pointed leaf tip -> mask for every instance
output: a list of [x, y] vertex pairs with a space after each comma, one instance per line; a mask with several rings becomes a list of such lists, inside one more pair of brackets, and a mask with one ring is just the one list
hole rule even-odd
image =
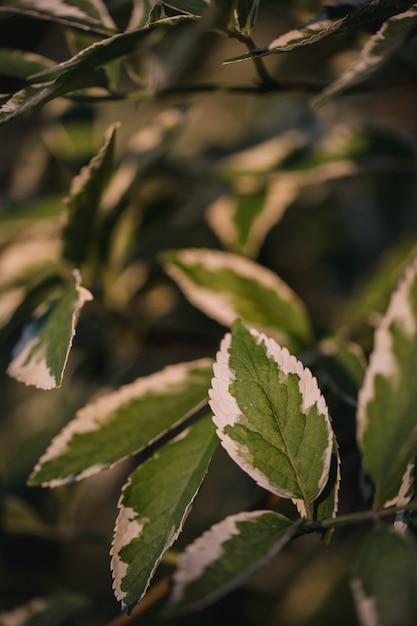
[[45, 312], [37, 317], [23, 329], [21, 338], [14, 350], [13, 357], [6, 373], [20, 382], [47, 390], [61, 386], [64, 372], [73, 340], [80, 311], [84, 303], [92, 299], [91, 293], [81, 285], [81, 278], [78, 270], [74, 270], [73, 274], [75, 285], [66, 289], [55, 301], [50, 304]]
[[112, 557], [111, 566], [113, 577], [113, 587], [117, 598], [129, 611], [141, 600], [163, 555], [174, 542], [182, 530], [183, 525], [207, 471], [210, 460], [219, 441], [209, 414], [184, 431], [178, 436], [160, 448], [157, 453], [134, 471], [123, 489], [119, 504], [120, 511], [116, 523], [111, 553]]
[[376, 487], [374, 503], [376, 507], [396, 503], [407, 467], [417, 453], [417, 431], [414, 408], [417, 402], [417, 393], [415, 383], [415, 375], [417, 364], [417, 258], [407, 268], [403, 278], [391, 298], [387, 311], [375, 333], [374, 347], [358, 400], [357, 425], [357, 438], [363, 455], [364, 463]]
[[209, 394], [213, 416], [222, 444], [233, 460], [259, 484], [266, 489], [282, 497], [303, 500], [308, 517], [312, 516], [311, 503], [320, 495], [328, 481], [334, 438], [326, 403], [311, 372], [285, 348], [281, 348], [274, 340], [253, 329], [249, 330], [240, 321], [236, 321], [228, 334], [224, 338], [214, 366], [214, 376]]
[[182, 614], [201, 609], [224, 595], [242, 583], [276, 555], [287, 543], [298, 527], [298, 523], [272, 511], [250, 511], [230, 516], [214, 526], [188, 546], [180, 557], [178, 568], [174, 574], [171, 604], [168, 610], [170, 615]]

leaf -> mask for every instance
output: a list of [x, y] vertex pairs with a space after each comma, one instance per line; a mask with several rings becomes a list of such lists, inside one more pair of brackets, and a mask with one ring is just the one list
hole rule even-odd
[[89, 87], [107, 87], [107, 79], [104, 72], [93, 69], [90, 71], [67, 74], [60, 76], [55, 80], [49, 82], [31, 85], [15, 93], [9, 95], [5, 101], [0, 105], [0, 126], [14, 121], [23, 115], [33, 111], [47, 103], [55, 98], [63, 96], [70, 92]]
[[2, 499], [1, 506], [1, 514], [2, 528], [6, 533], [10, 533], [30, 535], [46, 538], [51, 540], [57, 538], [57, 531], [56, 527], [45, 523], [41, 518], [37, 510], [24, 500], [16, 496], [9, 494]]
[[118, 34], [94, 43], [69, 59], [51, 68], [38, 73], [30, 77], [33, 84], [20, 91], [10, 95], [0, 108], [0, 126], [12, 122], [27, 113], [31, 112], [55, 98], [60, 97], [77, 90], [95, 86], [108, 87], [108, 79], [102, 67], [108, 63], [133, 52], [138, 42], [149, 35], [157, 27], [169, 27], [196, 18], [192, 16], [182, 15], [153, 22], [140, 29]]
[[327, 13], [318, 16], [303, 26], [290, 31], [273, 40], [270, 44], [246, 54], [226, 60], [224, 64], [257, 57], [262, 57], [270, 54], [287, 52], [316, 43], [335, 34], [340, 34], [347, 31], [362, 28], [368, 23], [386, 19], [402, 10], [410, 7], [413, 3], [406, 0], [395, 2], [390, 1], [382, 3], [378, 0], [372, 0], [354, 7], [340, 18], [335, 20], [330, 19]]
[[69, 194], [65, 200], [67, 208], [67, 220], [63, 230], [64, 249], [63, 254], [66, 259], [76, 265], [81, 266], [86, 259], [92, 246], [94, 220], [101, 198], [104, 189], [112, 172], [113, 164], [116, 129], [121, 125], [116, 123], [111, 125], [106, 131], [105, 142], [99, 151], [72, 181]]
[[232, 334], [227, 333], [221, 344], [214, 367], [214, 376], [209, 394], [213, 417], [223, 446], [234, 461], [262, 487], [281, 497], [302, 501], [307, 519], [312, 519], [312, 504], [323, 491], [328, 482], [334, 437], [325, 401], [311, 372], [285, 348], [281, 348], [276, 342], [253, 329], [249, 330], [239, 321], [233, 323]]
[[92, 296], [88, 290], [81, 286], [81, 278], [78, 271], [74, 269], [74, 277], [75, 285], [66, 289], [48, 308], [46, 312], [38, 317], [24, 328], [21, 338], [13, 351], [13, 359], [8, 368], [8, 374], [20, 382], [43, 389], [51, 389], [61, 386], [64, 372], [75, 332], [76, 324], [80, 310], [86, 301], [91, 300]]
[[84, 609], [90, 604], [90, 600], [83, 594], [67, 590], [61, 590], [44, 597], [35, 598], [31, 600], [24, 605], [8, 611], [0, 612], [0, 626], [66, 626], [71, 618]]
[[[340, 456], [336, 438], [334, 435], [333, 440], [331, 460], [329, 471], [329, 477], [326, 485], [319, 497], [315, 500], [312, 514], [313, 520], [317, 521], [330, 518], [335, 518], [338, 510], [340, 481], [341, 477], [340, 472]], [[334, 528], [330, 528], [322, 532], [325, 543], [329, 545]], [[296, 502], [298, 510], [303, 517], [306, 517], [307, 512], [304, 507], [304, 503], [302, 503], [302, 508], [300, 508], [300, 504]]]
[[45, 57], [34, 53], [20, 50], [7, 48], [0, 48], [0, 75], [11, 76], [24, 79], [31, 75], [48, 68], [52, 66], [53, 62]]
[[113, 586], [116, 596], [129, 611], [141, 600], [163, 555], [179, 535], [197, 493], [206, 474], [210, 460], [218, 442], [209, 414], [159, 449], [157, 453], [133, 472], [124, 488], [119, 504], [120, 511], [117, 519], [111, 552], [112, 556], [111, 568], [114, 580]]
[[341, 93], [359, 83], [369, 78], [377, 70], [411, 37], [417, 26], [417, 4], [406, 11], [393, 16], [384, 23], [375, 35], [371, 37], [361, 51], [359, 56], [351, 66], [318, 97], [317, 104], [322, 104], [332, 97]]
[[167, 367], [159, 372], [140, 378], [116, 391], [107, 394], [87, 405], [78, 411], [75, 418], [55, 438], [36, 466], [29, 480], [29, 485], [40, 485], [53, 487], [88, 477], [112, 466], [124, 458], [142, 450], [184, 421], [206, 402], [208, 389], [212, 372], [212, 362], [209, 358], [186, 363], [182, 363]]
[[246, 36], [250, 35], [251, 31], [255, 25], [259, 4], [259, 0], [236, 0], [235, 5], [235, 19], [239, 27], [239, 30]]
[[364, 626], [414, 626], [417, 613], [417, 554], [414, 546], [393, 530], [385, 527], [373, 531], [360, 546], [352, 565], [351, 580], [351, 586], [360, 622]]
[[291, 289], [277, 276], [269, 270], [243, 257], [229, 253], [205, 249], [187, 249], [164, 253], [163, 258], [165, 271], [174, 279], [190, 302], [223, 325], [230, 326], [237, 317], [244, 321], [279, 338], [282, 343], [293, 341], [300, 343], [308, 342], [311, 332], [308, 318], [303, 304]]
[[202, 16], [207, 10], [210, 6], [212, 0], [171, 0], [167, 1], [163, 0], [163, 4], [180, 11], [186, 13], [197, 16]]
[[0, 13], [11, 13], [18, 14], [39, 19], [44, 19], [57, 22], [66, 25], [101, 34], [108, 34], [116, 31], [116, 27], [106, 7], [105, 3], [100, 0], [54, 0], [54, 2], [45, 2], [45, 0], [3, 0], [0, 9]]
[[417, 453], [417, 428], [414, 409], [417, 401], [417, 390], [415, 384], [415, 374], [417, 366], [417, 261], [415, 260], [408, 267], [403, 278], [391, 298], [388, 309], [375, 334], [374, 347], [363, 385], [360, 391], [357, 418], [357, 438], [363, 457], [364, 464], [375, 484], [375, 493], [374, 506], [378, 508], [389, 503], [395, 503], [407, 466]]
[[198, 610], [215, 601], [245, 581], [254, 573], [273, 558], [291, 539], [299, 524], [277, 513], [270, 511], [252, 511], [239, 513], [228, 517], [208, 530], [191, 544], [180, 557], [178, 567], [173, 577], [173, 587], [169, 614], [183, 613]]
[[258, 189], [244, 193], [238, 193], [233, 196], [223, 196], [216, 201], [208, 208], [207, 219], [210, 225], [221, 241], [234, 251], [253, 257], [258, 253], [260, 246], [269, 230], [279, 221], [287, 209], [297, 197], [299, 192], [298, 181], [292, 176], [283, 175], [274, 177], [266, 189]]

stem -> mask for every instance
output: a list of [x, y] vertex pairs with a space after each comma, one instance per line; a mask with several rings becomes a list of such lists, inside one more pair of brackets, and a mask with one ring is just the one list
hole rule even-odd
[[393, 506], [378, 510], [372, 509], [355, 513], [342, 515], [335, 518], [329, 518], [318, 521], [310, 522], [306, 523], [302, 529], [300, 534], [306, 534], [314, 532], [319, 532], [330, 528], [334, 528], [347, 525], [369, 522], [374, 522], [381, 518], [390, 517], [406, 511], [412, 512], [417, 510], [417, 503], [409, 507], [399, 507]]
[[[268, 71], [261, 57], [257, 56], [253, 56], [251, 59], [254, 65], [256, 71], [261, 82], [261, 86], [270, 88], [273, 86], [276, 90], [280, 90], [280, 83], [273, 78]], [[257, 47], [251, 37], [236, 30], [226, 30], [227, 34], [231, 37], [236, 39], [242, 43], [245, 44], [251, 54]]]

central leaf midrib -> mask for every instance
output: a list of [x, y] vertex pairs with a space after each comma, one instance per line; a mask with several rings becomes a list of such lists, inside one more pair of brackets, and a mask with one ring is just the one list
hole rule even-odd
[[[296, 477], [296, 481], [300, 489], [306, 508], [308, 503], [305, 492], [303, 488], [299, 474], [294, 460], [289, 448], [288, 442], [286, 437], [280, 424], [278, 415], [276, 411], [273, 403], [268, 393], [263, 384], [258, 383], [264, 393], [271, 408], [274, 418], [276, 424], [283, 442], [287, 456], [290, 462], [292, 468]], [[289, 391], [285, 390], [286, 395], [288, 400], [288, 392]]]

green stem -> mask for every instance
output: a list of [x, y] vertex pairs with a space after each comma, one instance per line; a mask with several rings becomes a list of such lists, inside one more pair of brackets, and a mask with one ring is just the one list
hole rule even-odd
[[333, 518], [327, 518], [319, 521], [307, 522], [301, 530], [301, 534], [306, 534], [314, 532], [319, 532], [328, 529], [352, 524], [356, 524], [370, 522], [376, 522], [382, 518], [395, 516], [406, 511], [412, 512], [417, 510], [417, 504], [399, 508], [394, 506], [379, 510], [372, 509], [364, 511], [343, 515]]

